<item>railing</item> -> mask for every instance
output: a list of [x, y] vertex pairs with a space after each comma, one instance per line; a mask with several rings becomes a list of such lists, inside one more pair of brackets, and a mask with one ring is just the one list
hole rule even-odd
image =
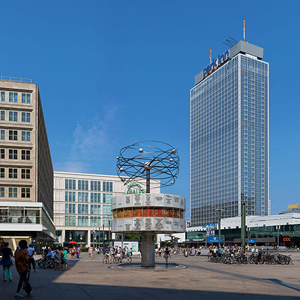
[[7, 80], [12, 81], [27, 82], [32, 83], [35, 82], [31, 79], [27, 78], [22, 78], [12, 77], [4, 76], [0, 75], [0, 80]]

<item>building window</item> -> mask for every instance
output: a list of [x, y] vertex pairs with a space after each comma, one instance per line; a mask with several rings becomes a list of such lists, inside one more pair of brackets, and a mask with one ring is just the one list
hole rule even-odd
[[94, 214], [99, 215], [101, 214], [101, 206], [99, 205], [91, 205], [90, 212], [90, 214]]
[[0, 149], [0, 159], [5, 159], [5, 149]]
[[111, 206], [109, 205], [103, 205], [103, 214], [107, 215], [111, 215], [112, 214], [111, 211]]
[[1, 91], [1, 102], [5, 102], [5, 91]]
[[78, 214], [88, 214], [88, 204], [78, 204]]
[[113, 190], [113, 183], [111, 182], [103, 182], [103, 191], [106, 192], [112, 192]]
[[24, 198], [30, 198], [30, 188], [21, 188], [21, 197]]
[[5, 112], [6, 111], [2, 110], [0, 112], [0, 119], [1, 121], [5, 121]]
[[25, 103], [30, 104], [31, 102], [31, 94], [29, 93], [22, 93], [22, 103]]
[[88, 181], [84, 180], [78, 180], [78, 190], [88, 190]]
[[18, 151], [15, 149], [9, 149], [9, 159], [13, 159], [17, 160], [18, 158]]
[[17, 169], [13, 168], [9, 168], [9, 178], [16, 179], [17, 179]]
[[114, 194], [106, 194], [108, 193], [105, 194], [104, 192], [103, 197], [103, 203], [111, 203], [111, 202], [113, 195]]
[[5, 197], [5, 188], [4, 187], [0, 187], [0, 197], [3, 198]]
[[76, 205], [74, 204], [65, 204], [65, 213], [70, 214], [68, 213], [72, 214], [75, 214], [76, 212]]
[[6, 130], [2, 129], [0, 131], [0, 138], [1, 140], [5, 140], [5, 131]]
[[21, 169], [21, 178], [24, 179], [30, 179], [30, 169]]
[[100, 203], [101, 201], [101, 193], [90, 193], [90, 195], [91, 199], [90, 199], [92, 203]]
[[31, 122], [31, 113], [29, 112], [22, 112], [22, 122]]
[[91, 216], [91, 221], [89, 222], [91, 222], [90, 226], [100, 226], [100, 217], [95, 216]]
[[75, 190], [76, 188], [76, 180], [69, 179], [65, 179], [65, 189], [68, 190]]
[[17, 198], [17, 188], [9, 188], [9, 198]]
[[78, 202], [88, 202], [88, 193], [86, 192], [78, 192]]
[[76, 193], [75, 192], [71, 192], [65, 191], [65, 202], [75, 202], [76, 200], [76, 195], [75, 197]]
[[65, 225], [68, 226], [76, 226], [76, 221], [75, 216], [65, 216]]
[[101, 182], [99, 181], [91, 181], [91, 191], [101, 191]]
[[107, 227], [110, 225], [110, 221], [109, 217], [103, 217], [103, 224], [106, 228]]
[[14, 111], [9, 111], [9, 121], [12, 121], [17, 122], [18, 120], [18, 112]]
[[88, 217], [86, 216], [78, 216], [78, 226], [88, 226]]
[[18, 132], [13, 130], [9, 130], [9, 140], [18, 140]]
[[5, 178], [5, 168], [0, 168], [0, 178]]
[[30, 131], [22, 131], [22, 141], [30, 141]]
[[13, 92], [9, 92], [9, 102], [13, 102], [17, 103], [18, 101], [18, 93]]
[[30, 150], [21, 150], [21, 159], [24, 160], [30, 160]]

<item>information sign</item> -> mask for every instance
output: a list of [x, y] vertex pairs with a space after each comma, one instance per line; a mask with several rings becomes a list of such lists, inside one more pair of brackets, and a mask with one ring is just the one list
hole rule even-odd
[[[207, 239], [207, 243], [218, 243], [219, 241], [219, 240], [218, 236], [208, 236]], [[221, 237], [221, 242], [220, 240], [221, 244], [223, 241], [223, 237]]]

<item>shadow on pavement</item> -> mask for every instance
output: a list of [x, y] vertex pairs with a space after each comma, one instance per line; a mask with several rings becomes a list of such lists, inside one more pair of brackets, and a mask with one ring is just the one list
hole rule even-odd
[[[38, 269], [37, 273], [31, 271], [30, 276], [30, 282], [33, 288], [33, 296], [29, 299], [44, 299], [39, 297], [42, 295], [42, 289], [43, 287], [54, 289], [53, 283], [59, 276], [66, 271], [55, 271], [52, 269], [48, 268], [46, 269]], [[12, 282], [6, 281], [8, 282], [3, 282], [2, 275], [0, 281], [0, 299], [12, 299], [16, 292], [17, 287], [19, 279], [19, 276], [16, 270], [15, 264], [11, 268], [12, 274], [12, 278], [13, 278]], [[79, 259], [75, 259], [73, 260], [68, 260], [68, 273], [79, 261]], [[56, 299], [52, 291], [52, 298], [46, 298], [49, 299]], [[25, 295], [25, 293], [21, 288], [21, 294]], [[1, 274], [2, 272], [2, 267], [0, 266]]]
[[170, 299], [174, 300], [179, 299], [207, 299], [238, 300], [242, 299], [245, 300], [260, 300], [299, 299], [299, 297], [287, 296], [281, 296], [257, 294], [221, 292], [186, 290], [166, 289], [158, 288], [144, 288], [118, 286], [100, 285], [74, 284], [60, 283], [54, 283], [52, 291], [43, 291], [42, 299], [71, 299], [75, 300], [84, 299], [129, 299], [133, 300], [138, 299]]

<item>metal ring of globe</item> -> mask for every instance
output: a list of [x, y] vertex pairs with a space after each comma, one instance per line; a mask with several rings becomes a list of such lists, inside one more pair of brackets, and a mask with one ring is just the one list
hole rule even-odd
[[150, 175], [152, 180], [151, 184], [155, 186], [154, 180], [159, 180], [160, 187], [174, 185], [179, 173], [179, 166], [180, 160], [176, 149], [172, 146], [164, 142], [150, 140], [146, 141], [138, 142], [122, 148], [117, 158], [117, 173], [122, 182], [126, 185], [132, 182], [132, 181], [139, 182], [149, 179], [150, 181]]

